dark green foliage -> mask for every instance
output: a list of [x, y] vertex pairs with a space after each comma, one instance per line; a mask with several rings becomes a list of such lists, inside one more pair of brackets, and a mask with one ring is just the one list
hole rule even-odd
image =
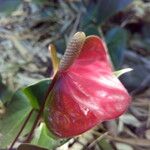
[[127, 40], [128, 36], [127, 35], [127, 31], [119, 27], [115, 27], [117, 28], [113, 28], [109, 31], [108, 32], [106, 35], [106, 40], [110, 56], [113, 63], [116, 69], [119, 69], [123, 60], [124, 52], [126, 49]]
[[16, 10], [17, 7], [21, 4], [22, 0], [0, 0], [0, 12], [4, 13], [9, 14], [13, 11]]

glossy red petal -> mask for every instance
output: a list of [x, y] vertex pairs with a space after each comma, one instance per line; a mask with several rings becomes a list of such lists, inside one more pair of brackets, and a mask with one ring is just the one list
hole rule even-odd
[[69, 137], [77, 135], [82, 133], [93, 127], [99, 123], [103, 121], [113, 119], [119, 116], [126, 111], [130, 101], [130, 97], [128, 93], [124, 87], [121, 83], [113, 74], [108, 56], [107, 50], [103, 41], [99, 38], [95, 36], [89, 36], [86, 40], [79, 56], [68, 70], [60, 73], [58, 79], [55, 84], [51, 93], [51, 99], [47, 102], [45, 111], [49, 117], [47, 121], [47, 125], [57, 136], [62, 137]]

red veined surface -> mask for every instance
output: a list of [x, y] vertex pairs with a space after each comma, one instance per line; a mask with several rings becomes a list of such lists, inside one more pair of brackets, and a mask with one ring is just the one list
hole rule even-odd
[[130, 97], [128, 93], [124, 87], [118, 79], [114, 76], [111, 64], [109, 60], [107, 49], [104, 42], [99, 37], [95, 36], [90, 36], [86, 38], [86, 39], [84, 44], [78, 57], [70, 67], [66, 70], [58, 73], [58, 77], [50, 94], [45, 109], [46, 123], [49, 129], [56, 135], [60, 137], [71, 137], [82, 133], [90, 129], [96, 125], [104, 121], [116, 118], [125, 112], [130, 102]]

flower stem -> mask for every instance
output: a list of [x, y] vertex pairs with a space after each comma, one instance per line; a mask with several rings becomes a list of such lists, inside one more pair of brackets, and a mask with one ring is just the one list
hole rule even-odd
[[22, 126], [21, 127], [20, 131], [18, 133], [10, 146], [8, 150], [12, 150], [13, 147], [20, 135], [24, 129], [32, 114], [34, 110], [35, 109], [32, 109], [25, 120]]
[[58, 74], [57, 72], [51, 83], [48, 89], [46, 95], [45, 93], [45, 97], [42, 105], [35, 120], [31, 130], [29, 133], [29, 136], [28, 134], [26, 141], [25, 139], [24, 143], [29, 143], [31, 139], [35, 128], [38, 122], [38, 121], [40, 118], [43, 112], [46, 100], [48, 96], [54, 85], [56, 80], [57, 80], [58, 76]]

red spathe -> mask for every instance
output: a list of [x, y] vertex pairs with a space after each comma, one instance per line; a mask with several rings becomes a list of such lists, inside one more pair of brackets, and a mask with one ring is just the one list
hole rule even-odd
[[71, 66], [67, 70], [59, 72], [57, 81], [55, 83], [50, 95], [50, 99], [47, 101], [45, 111], [47, 115], [48, 113], [47, 124], [48, 128], [56, 135], [60, 137], [71, 137], [82, 133], [88, 130], [103, 121], [113, 119], [119, 116], [125, 112], [129, 105], [131, 99], [128, 93], [117, 77], [113, 75], [111, 64], [109, 60], [107, 50], [103, 41], [98, 37], [94, 36], [87, 37], [83, 46], [80, 54]]

